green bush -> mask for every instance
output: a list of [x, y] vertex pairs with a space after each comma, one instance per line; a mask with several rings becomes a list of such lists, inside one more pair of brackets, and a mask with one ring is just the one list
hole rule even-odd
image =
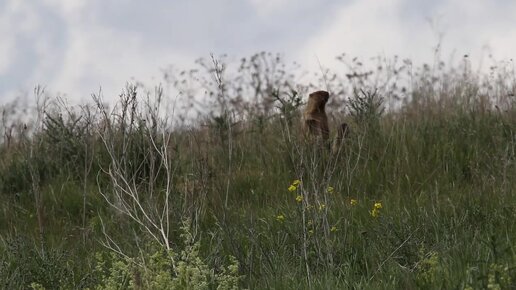
[[228, 256], [227, 266], [217, 269], [210, 268], [203, 260], [200, 254], [200, 243], [195, 241], [186, 222], [183, 227], [181, 236], [186, 247], [177, 253], [159, 248], [144, 253], [139, 258], [120, 257], [113, 253], [108, 256], [108, 263], [102, 255], [97, 254], [97, 271], [99, 275], [99, 281], [95, 289], [104, 289], [108, 290], [117, 289], [207, 289], [233, 290], [240, 289], [242, 278], [239, 273], [239, 263], [233, 256]]
[[74, 274], [72, 265], [75, 263], [66, 252], [57, 248], [38, 248], [30, 238], [21, 237], [2, 241], [0, 248], [0, 254], [2, 258], [0, 261], [0, 282], [3, 289], [27, 289], [34, 283], [39, 285], [47, 289], [56, 289], [57, 285], [59, 289], [75, 288]]

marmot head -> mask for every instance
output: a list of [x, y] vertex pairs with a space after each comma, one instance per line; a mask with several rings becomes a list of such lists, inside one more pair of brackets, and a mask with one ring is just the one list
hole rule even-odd
[[311, 93], [309, 96], [309, 101], [314, 103], [318, 105], [317, 106], [319, 110], [324, 110], [324, 108], [329, 99], [329, 93], [326, 91], [318, 91]]

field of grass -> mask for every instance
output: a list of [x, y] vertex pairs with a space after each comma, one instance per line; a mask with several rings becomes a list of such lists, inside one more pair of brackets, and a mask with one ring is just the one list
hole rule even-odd
[[[14, 103], [1, 106], [0, 134], [0, 289], [488, 289], [516, 289], [516, 74], [509, 64], [500, 63], [487, 73], [473, 72], [467, 58], [451, 68], [441, 62], [416, 68], [409, 60], [378, 60], [371, 71], [355, 59], [338, 58], [346, 74], [319, 71], [313, 81], [298, 86], [302, 73], [284, 63], [278, 55], [260, 53], [236, 63], [234, 71], [222, 60], [200, 61], [198, 70], [165, 73], [164, 85], [151, 90], [141, 84], [129, 84], [115, 102], [104, 103], [105, 96], [94, 94], [91, 103], [74, 107], [36, 87], [33, 104], [27, 107]], [[308, 92], [324, 88], [332, 93], [328, 106], [333, 136], [338, 123], [348, 122], [350, 131], [337, 154], [326, 151], [325, 145], [306, 142], [301, 131], [301, 114]], [[180, 96], [170, 95], [171, 88], [181, 92]]]

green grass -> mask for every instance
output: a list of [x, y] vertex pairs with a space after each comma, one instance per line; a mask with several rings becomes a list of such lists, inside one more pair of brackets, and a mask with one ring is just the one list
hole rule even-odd
[[[34, 120], [26, 130], [14, 120], [2, 122], [5, 137], [10, 123], [16, 130], [8, 145], [5, 138], [0, 147], [0, 286], [6, 289], [46, 288], [135, 289], [183, 288], [216, 289], [248, 288], [253, 289], [501, 289], [514, 289], [516, 282], [516, 105], [510, 75], [500, 76], [504, 81], [487, 79], [455, 68], [432, 75], [423, 67], [397, 109], [383, 112], [382, 107], [393, 102], [394, 90], [379, 89], [377, 96], [370, 93], [372, 80], [349, 80], [356, 92], [333, 95], [343, 103], [329, 103], [334, 129], [343, 118], [352, 128], [339, 155], [333, 155], [304, 140], [300, 131], [302, 106], [279, 75], [274, 83], [277, 110], [250, 109], [252, 103], [230, 102], [237, 99], [236, 88], [250, 89], [254, 86], [237, 77], [246, 75], [245, 70], [231, 80], [215, 61], [216, 84], [209, 88], [216, 99], [212, 110], [191, 125], [172, 126], [164, 120], [171, 115], [156, 112], [164, 107], [160, 100], [163, 92], [157, 89], [156, 101], [138, 97], [135, 87], [127, 87], [112, 113], [96, 98], [92, 106], [80, 109], [59, 105], [37, 108], [46, 113], [40, 123]], [[142, 220], [141, 224], [107, 203], [106, 198], [116, 206], [127, 202], [129, 212]], [[130, 189], [137, 194], [138, 204], [125, 195], [117, 201], [116, 194]], [[165, 240], [149, 222], [165, 221]], [[337, 78], [329, 84], [338, 92], [344, 81]], [[374, 203], [382, 204], [378, 218], [371, 215]], [[287, 189], [296, 178], [302, 181], [293, 192]], [[259, 96], [267, 96], [261, 87]]]

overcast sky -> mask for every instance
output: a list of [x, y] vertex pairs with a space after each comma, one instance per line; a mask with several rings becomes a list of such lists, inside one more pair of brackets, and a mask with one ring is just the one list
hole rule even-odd
[[470, 54], [473, 64], [490, 53], [497, 59], [510, 59], [516, 56], [516, 1], [512, 0], [310, 0], [118, 0], [0, 0], [0, 103], [31, 90], [37, 84], [44, 85], [48, 90], [67, 94], [73, 99], [86, 99], [101, 86], [106, 96], [119, 94], [126, 81], [133, 79], [158, 83], [161, 77], [161, 70], [171, 65], [184, 68], [194, 67], [194, 59], [209, 56], [210, 52], [239, 57], [263, 50], [282, 53], [289, 59], [297, 61], [307, 68], [317, 68], [318, 58], [323, 66], [333, 68], [335, 56], [344, 52], [348, 55], [367, 57], [382, 55], [389, 57], [395, 55], [421, 62], [432, 61], [434, 48], [442, 34], [443, 56], [448, 57], [454, 52], [458, 55]]

